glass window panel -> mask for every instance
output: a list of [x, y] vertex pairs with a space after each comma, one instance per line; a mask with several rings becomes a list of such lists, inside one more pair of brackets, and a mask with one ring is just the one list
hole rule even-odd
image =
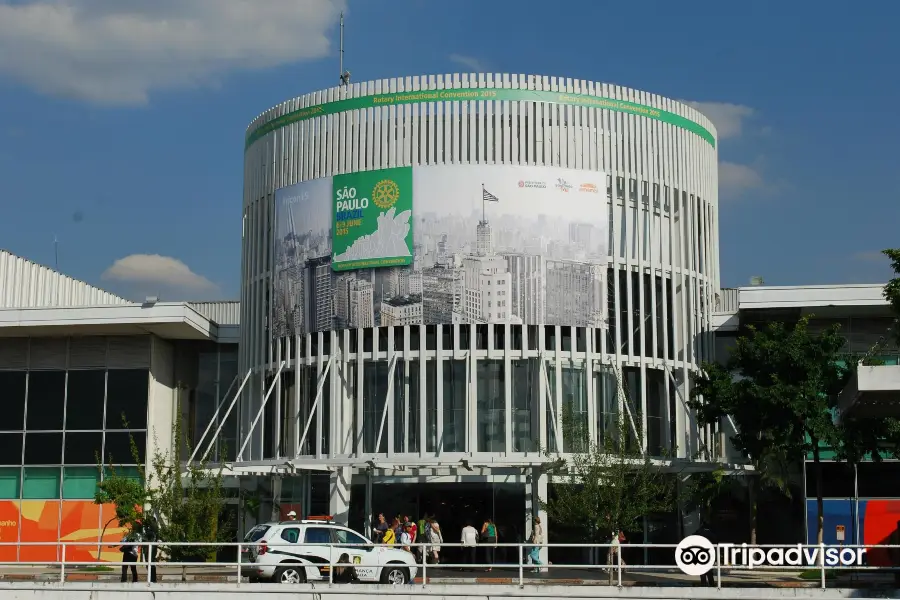
[[65, 467], [63, 473], [63, 499], [93, 499], [97, 488], [97, 484], [99, 480], [99, 470], [95, 467]]
[[26, 391], [26, 371], [0, 371], [0, 406], [3, 406], [4, 412], [3, 419], [0, 419], [0, 430], [11, 431], [24, 429], [24, 418]]
[[310, 415], [314, 404], [317, 391], [317, 381], [318, 377], [317, 368], [312, 366], [298, 368], [298, 380], [301, 387], [300, 396], [300, 417], [299, 422], [304, 429], [306, 424], [309, 420], [310, 425], [305, 438], [302, 443], [299, 453], [303, 455], [315, 454], [315, 445], [314, 441], [318, 433], [317, 419], [313, 418], [310, 422]]
[[20, 465], [22, 460], [22, 451], [23, 433], [4, 433], [0, 435], [0, 464], [7, 465]]
[[330, 445], [330, 428], [328, 424], [331, 422], [331, 417], [332, 403], [330, 397], [332, 387], [331, 384], [332, 376], [337, 370], [329, 370], [323, 381], [322, 393], [322, 397], [320, 401], [320, 407], [323, 412], [323, 417], [322, 421], [323, 425], [322, 431], [318, 436], [321, 440], [321, 451], [325, 454], [330, 452], [329, 443]]
[[411, 361], [398, 360], [395, 370], [394, 391], [394, 451], [401, 453], [413, 453], [418, 452], [419, 432], [420, 424], [419, 420], [420, 408], [420, 384], [419, 380], [420, 364], [419, 360]]
[[103, 468], [104, 474], [104, 478], [109, 478], [114, 474], [120, 477], [141, 481], [143, 479], [140, 474], [137, 466], [120, 466], [114, 465], [110, 466], [108, 465]]
[[107, 462], [115, 465], [126, 464], [135, 464], [131, 446], [132, 437], [138, 450], [138, 459], [142, 465], [145, 461], [146, 451], [146, 434], [143, 432], [117, 432], [113, 433], [107, 432], [105, 435], [104, 455]]
[[432, 452], [436, 451], [438, 434], [437, 425], [437, 361], [426, 361], [426, 387], [427, 391], [426, 404], [426, 452]]
[[62, 460], [63, 434], [61, 433], [28, 433], [25, 437], [25, 445], [24, 464], [29, 465], [60, 465]]
[[477, 361], [477, 412], [478, 434], [477, 447], [479, 452], [505, 452], [505, 373], [503, 361], [491, 360]]
[[[363, 436], [364, 444], [364, 452], [384, 453], [387, 449], [387, 439], [386, 430], [381, 436], [381, 445], [376, 449], [388, 385], [389, 362], [384, 361], [380, 362], [364, 362], [363, 402], [364, 420]], [[385, 431], [388, 426], [385, 422]]]
[[598, 442], [603, 445], [610, 441], [614, 440], [618, 432], [618, 410], [617, 389], [615, 376], [607, 367], [603, 370], [594, 374], [594, 391], [596, 407]]
[[588, 417], [585, 371], [581, 366], [563, 366], [561, 370], [562, 382], [561, 390], [562, 394], [562, 411], [564, 434], [563, 444], [565, 452], [579, 452], [585, 450], [588, 437]]
[[21, 469], [18, 467], [8, 467], [4, 468], [0, 468], [0, 499], [17, 499], [20, 497], [21, 485]]
[[65, 438], [64, 463], [68, 465], [97, 465], [98, 459], [102, 458], [102, 448], [103, 434], [99, 432], [84, 433], [84, 432], [75, 433], [67, 432]]
[[666, 404], [665, 391], [665, 381], [663, 372], [655, 369], [647, 369], [647, 438], [647, 448], [649, 453], [654, 456], [661, 456], [669, 451], [667, 436], [669, 410]]
[[58, 499], [60, 492], [60, 468], [25, 467], [24, 471], [23, 490], [22, 499]]
[[465, 452], [466, 434], [466, 405], [468, 382], [466, 374], [467, 370], [466, 360], [447, 360], [443, 363], [443, 420], [442, 447], [444, 452]]
[[128, 425], [128, 429], [146, 429], [147, 423], [147, 407], [149, 376], [147, 369], [130, 369], [126, 370], [108, 370], [107, 387], [106, 426], [109, 429], [125, 429], [123, 422], [123, 416]]
[[103, 428], [103, 418], [106, 372], [102, 370], [87, 370], [83, 371], [69, 371], [67, 385], [66, 412], [66, 419], [65, 426], [67, 430], [74, 430], [91, 429], [98, 430]]
[[[193, 431], [192, 440], [198, 440], [208, 425], [215, 411], [217, 399], [218, 356], [216, 352], [203, 352], [198, 356], [198, 377], [195, 395], [193, 399], [193, 413], [192, 417]], [[225, 387], [220, 392], [225, 393]]]
[[30, 371], [28, 385], [28, 394], [27, 429], [34, 430], [63, 430], [63, 421], [66, 379], [65, 371]]
[[540, 450], [533, 434], [538, 429], [533, 421], [538, 412], [532, 409], [539, 405], [540, 378], [540, 365], [537, 359], [513, 360], [511, 364], [512, 408], [512, 439], [514, 452], [527, 452]]

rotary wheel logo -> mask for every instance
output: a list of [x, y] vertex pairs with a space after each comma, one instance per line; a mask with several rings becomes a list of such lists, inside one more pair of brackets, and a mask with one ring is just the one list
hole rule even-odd
[[396, 182], [386, 179], [378, 182], [374, 187], [372, 194], [372, 199], [375, 205], [383, 209], [388, 209], [398, 201], [400, 193], [399, 187]]

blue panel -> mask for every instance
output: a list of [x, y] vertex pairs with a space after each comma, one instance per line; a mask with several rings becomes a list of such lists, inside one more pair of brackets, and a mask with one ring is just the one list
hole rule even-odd
[[[855, 540], [854, 515], [856, 504], [853, 500], [833, 499], [825, 499], [823, 502], [824, 520], [823, 543], [827, 545], [839, 545], [836, 533], [836, 527], [842, 524], [845, 528], [845, 537], [844, 544], [853, 544]], [[817, 504], [815, 499], [807, 499], [807, 544], [815, 544], [817, 540]], [[864, 520], [866, 501], [860, 500], [858, 504], [859, 508], [859, 531], [864, 532]], [[862, 542], [862, 534], [859, 541]]]

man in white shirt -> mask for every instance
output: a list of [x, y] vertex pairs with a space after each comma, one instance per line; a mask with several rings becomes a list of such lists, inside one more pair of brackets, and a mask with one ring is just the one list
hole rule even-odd
[[478, 540], [478, 531], [472, 526], [470, 522], [467, 522], [461, 533], [461, 542], [463, 546], [463, 563], [467, 565], [474, 565], [476, 560], [476, 548]]

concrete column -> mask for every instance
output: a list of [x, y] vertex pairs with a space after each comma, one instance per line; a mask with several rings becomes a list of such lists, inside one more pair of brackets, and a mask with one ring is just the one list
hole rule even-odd
[[280, 507], [282, 503], [282, 476], [278, 475], [272, 477], [271, 486], [272, 484], [272, 496], [271, 519], [273, 521], [279, 521], [281, 518], [280, 512]]
[[[536, 468], [532, 468], [531, 473], [527, 478], [525, 499], [526, 507], [525, 540], [530, 539], [533, 531], [533, 520], [535, 516], [540, 517], [544, 535], [544, 543], [548, 543], [549, 525], [546, 511], [542, 507], [542, 502], [546, 502], [548, 498], [548, 476]], [[543, 565], [548, 565], [548, 549], [545, 545], [540, 551], [540, 559]], [[527, 563], [527, 554], [522, 556]]]
[[329, 513], [337, 523], [347, 526], [349, 518], [350, 492], [351, 473], [349, 467], [340, 467], [331, 473], [329, 485], [330, 492], [329, 503]]
[[367, 470], [366, 473], [364, 516], [365, 520], [363, 532], [371, 541], [373, 534], [372, 525], [374, 521], [373, 506], [373, 476], [371, 470]]

